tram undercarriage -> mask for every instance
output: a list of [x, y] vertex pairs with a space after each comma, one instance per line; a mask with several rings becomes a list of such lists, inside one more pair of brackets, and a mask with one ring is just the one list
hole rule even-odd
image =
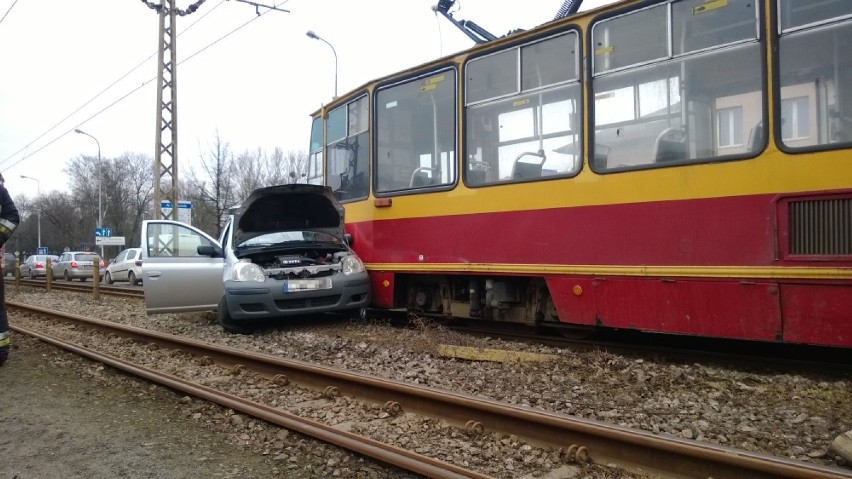
[[542, 322], [558, 322], [559, 319], [545, 281], [541, 278], [513, 277], [418, 275], [398, 275], [397, 280], [397, 291], [405, 295], [404, 304], [409, 311], [427, 315], [518, 323], [532, 326]]

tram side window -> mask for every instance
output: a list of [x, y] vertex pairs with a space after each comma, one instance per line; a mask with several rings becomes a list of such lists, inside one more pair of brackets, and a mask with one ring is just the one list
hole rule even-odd
[[579, 55], [578, 37], [573, 31], [546, 39], [470, 60], [465, 68], [466, 88], [466, 176], [465, 181], [468, 186], [479, 186], [508, 182], [526, 181], [572, 175], [579, 171], [582, 155], [580, 114], [581, 94], [578, 71]]
[[336, 197], [341, 201], [360, 199], [367, 197], [369, 190], [369, 173], [368, 150], [369, 144], [368, 113], [369, 115], [367, 96], [363, 96], [330, 112], [327, 121], [327, 185], [331, 186]]
[[780, 113], [780, 141], [785, 148], [806, 150], [818, 147], [848, 145], [852, 140], [852, 59], [849, 54], [852, 44], [852, 1], [830, 0], [819, 2], [796, 0], [782, 0], [779, 5], [780, 39], [779, 43], [780, 105], [775, 111]]
[[307, 169], [306, 174], [306, 183], [311, 184], [323, 185], [323, 123], [322, 118], [314, 118], [312, 122], [310, 146]]
[[[763, 147], [764, 129], [764, 77], [758, 31], [759, 20], [755, 2], [747, 0], [701, 3], [687, 1], [664, 4], [639, 10], [598, 22], [591, 27], [594, 47], [592, 90], [594, 94], [592, 168], [601, 172], [704, 162], [753, 156]], [[624, 56], [625, 51], [632, 52], [633, 56]], [[664, 33], [654, 36], [651, 30]]]
[[456, 83], [454, 70], [445, 70], [382, 88], [376, 93], [376, 130], [375, 189], [378, 194], [452, 185], [457, 178], [455, 126]]

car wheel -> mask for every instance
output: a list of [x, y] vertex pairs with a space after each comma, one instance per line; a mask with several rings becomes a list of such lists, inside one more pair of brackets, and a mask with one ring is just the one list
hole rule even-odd
[[105, 283], [109, 285], [112, 285], [114, 281], [113, 280], [111, 274], [108, 272], [106, 272], [105, 275]]
[[229, 313], [226, 298], [223, 296], [220, 301], [217, 308], [217, 321], [224, 330], [231, 333], [240, 334], [251, 334], [257, 329], [246, 321], [233, 319]]
[[33, 270], [30, 270], [28, 274], [29, 279], [33, 280], [35, 279], [35, 275]]
[[138, 281], [134, 272], [130, 271], [128, 274], [128, 280], [130, 284], [134, 286], [138, 284]]
[[64, 273], [64, 279], [67, 281], [72, 281], [72, 279], [69, 274], [67, 270], [65, 270]]

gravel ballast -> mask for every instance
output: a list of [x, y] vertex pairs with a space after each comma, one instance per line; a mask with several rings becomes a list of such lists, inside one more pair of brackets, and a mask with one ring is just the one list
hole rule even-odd
[[[11, 287], [7, 290], [8, 299], [193, 338], [227, 346], [357, 371], [435, 388], [451, 390], [559, 413], [830, 466], [850, 467], [848, 463], [830, 450], [831, 441], [852, 427], [852, 391], [850, 378], [831, 375], [806, 375], [756, 369], [731, 368], [723, 365], [669, 362], [647, 358], [628, 357], [605, 351], [578, 351], [460, 335], [423, 321], [418, 328], [399, 329], [380, 321], [321, 321], [278, 326], [247, 336], [227, 334], [216, 324], [214, 313], [146, 316], [142, 300], [105, 297], [95, 304], [89, 295]], [[351, 404], [348, 398], [335, 398], [314, 411], [300, 406], [317, 401], [316, 393], [306, 392], [302, 400], [269, 397], [271, 391], [261, 379], [245, 379], [246, 383], [221, 380], [222, 373], [208, 381], [236, 388], [295, 413], [316, 414], [314, 419], [337, 425], [346, 424], [351, 430], [463, 466], [481, 470], [498, 477], [543, 477], [546, 472], [563, 470], [561, 477], [570, 477], [571, 470], [562, 451], [540, 449], [510, 436], [477, 438], [437, 421], [405, 415], [391, 416], [368, 405]], [[223, 412], [217, 420], [248, 448], [262, 455], [282, 456], [284, 444], [276, 444], [277, 431], [254, 420]], [[440, 356], [438, 347], [445, 344], [516, 351], [552, 356], [548, 361], [472, 361]], [[162, 370], [185, 373], [185, 359], [175, 357], [171, 368], [167, 352], [150, 355]], [[350, 461], [335, 458], [324, 472], [330, 475], [345, 473], [336, 466]], [[604, 467], [595, 477], [629, 477]], [[353, 421], [353, 409], [361, 409], [364, 417]]]

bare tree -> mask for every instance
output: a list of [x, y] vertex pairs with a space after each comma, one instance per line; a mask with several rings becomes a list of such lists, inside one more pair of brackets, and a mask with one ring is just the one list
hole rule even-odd
[[305, 152], [291, 150], [285, 153], [279, 148], [275, 148], [272, 154], [266, 158], [266, 168], [268, 180], [267, 185], [287, 184], [304, 182], [307, 175], [308, 163], [308, 157]]
[[101, 158], [99, 162], [97, 157], [85, 156], [79, 156], [68, 161], [64, 170], [68, 178], [68, 187], [70, 191], [71, 203], [78, 213], [74, 217], [75, 227], [72, 231], [79, 232], [76, 237], [66, 242], [65, 246], [76, 249], [93, 247], [95, 228], [97, 227], [99, 210], [99, 199], [102, 207], [104, 194], [101, 174], [103, 170], [98, 168], [111, 161], [107, 158]]
[[247, 197], [253, 191], [258, 188], [267, 184], [267, 178], [263, 166], [261, 150], [259, 148], [253, 152], [246, 151], [237, 157], [235, 161], [235, 173], [234, 177], [235, 185], [235, 197], [241, 200]]
[[[82, 248], [84, 243], [94, 248], [94, 220], [83, 223], [81, 207], [76, 203], [73, 195], [66, 193], [54, 191], [42, 197], [42, 227], [43, 243], [53, 252], [59, 252], [66, 248], [77, 250]], [[93, 217], [90, 208], [85, 215], [89, 218]]]
[[125, 236], [128, 246], [135, 246], [140, 239], [140, 231], [142, 220], [151, 217], [153, 192], [153, 160], [150, 155], [126, 152], [113, 161], [105, 176], [110, 179], [104, 184], [109, 186], [108, 206], [104, 214], [105, 224], [114, 225], [117, 231], [116, 235]]
[[194, 225], [205, 231], [214, 232], [216, 237], [220, 234], [222, 226], [222, 220], [225, 216], [226, 211], [237, 203], [236, 186], [233, 180], [235, 169], [233, 155], [230, 151], [228, 143], [223, 141], [217, 130], [215, 139], [209, 150], [208, 154], [201, 157], [202, 170], [199, 174], [194, 170], [190, 170], [188, 183], [190, 184], [189, 194], [183, 196], [198, 198], [200, 204], [205, 204], [201, 210], [206, 209], [212, 211], [213, 217], [197, 217], [198, 221], [194, 221]]
[[30, 253], [35, 252], [35, 247], [37, 242], [38, 230], [38, 198], [32, 201], [27, 195], [19, 194], [14, 196], [14, 202], [19, 212], [21, 221], [14, 233], [6, 244], [6, 251], [11, 253], [18, 252], [26, 252]]

